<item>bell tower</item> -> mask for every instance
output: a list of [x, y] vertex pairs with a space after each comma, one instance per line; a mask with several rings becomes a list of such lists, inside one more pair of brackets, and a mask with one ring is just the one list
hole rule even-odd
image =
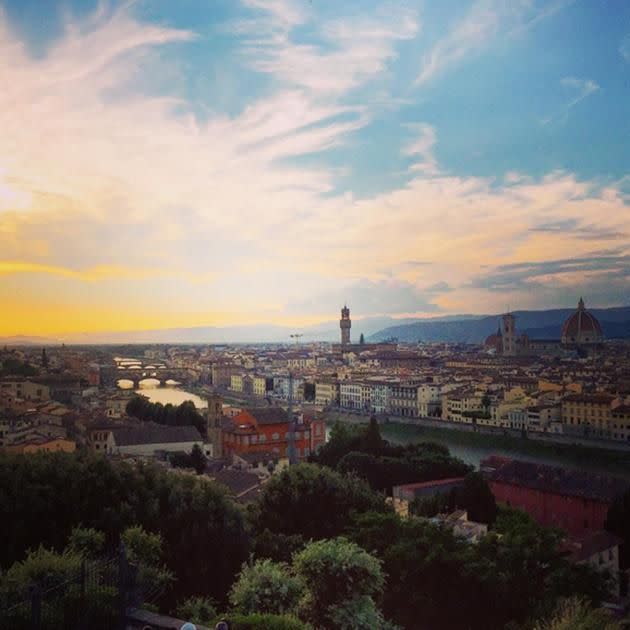
[[213, 455], [216, 459], [222, 457], [223, 452], [222, 445], [222, 432], [223, 404], [222, 397], [215, 393], [211, 393], [208, 398], [207, 421], [207, 428], [208, 438], [213, 446]]
[[341, 311], [340, 327], [341, 333], [341, 345], [344, 346], [350, 344], [350, 331], [351, 327], [350, 310], [345, 304]]
[[515, 321], [515, 316], [511, 313], [507, 313], [503, 315], [503, 336], [502, 334], [503, 352], [503, 356], [516, 356], [516, 344]]

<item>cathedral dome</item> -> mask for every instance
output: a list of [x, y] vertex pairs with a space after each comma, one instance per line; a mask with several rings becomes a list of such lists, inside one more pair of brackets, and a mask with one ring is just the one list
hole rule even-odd
[[561, 335], [561, 342], [564, 344], [588, 344], [601, 343], [603, 340], [603, 333], [600, 325], [597, 319], [585, 309], [584, 300], [580, 298], [577, 309], [563, 324]]

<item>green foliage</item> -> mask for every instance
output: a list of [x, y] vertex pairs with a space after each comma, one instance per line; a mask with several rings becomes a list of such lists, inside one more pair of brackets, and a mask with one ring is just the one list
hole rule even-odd
[[[479, 545], [471, 545], [453, 536], [449, 530], [418, 519], [400, 519], [396, 514], [357, 514], [348, 535], [358, 544], [381, 560], [388, 579], [383, 598], [383, 614], [405, 628], [439, 628], [443, 630], [502, 628], [510, 621], [522, 623], [532, 615], [547, 613], [562, 596], [579, 595], [597, 604], [606, 593], [606, 580], [587, 566], [573, 566], [558, 550], [558, 533], [538, 527], [528, 516], [502, 512], [495, 523], [502, 536], [488, 535]], [[453, 593], [457, 593], [457, 607], [452, 604]]]
[[0, 518], [3, 525], [3, 544], [0, 548], [0, 566], [7, 567], [24, 558], [27, 549], [40, 545], [60, 551], [76, 525], [104, 532], [107, 547], [114, 547], [125, 529], [138, 525], [162, 536], [165, 565], [177, 578], [166, 599], [166, 604], [194, 595], [202, 595], [225, 599], [234, 577], [249, 554], [249, 541], [242, 512], [218, 486], [201, 478], [171, 474], [153, 465], [132, 466], [83, 452], [71, 453], [45, 453], [26, 456], [0, 454]]
[[577, 598], [570, 598], [560, 602], [549, 621], [542, 621], [537, 623], [534, 630], [621, 630], [622, 626], [616, 621], [611, 616], [607, 611], [600, 609], [594, 609], [586, 602]]
[[359, 345], [364, 345], [365, 343], [365, 338], [363, 333], [361, 333], [360, 336], [359, 341]]
[[303, 536], [297, 534], [289, 535], [265, 529], [257, 532], [253, 542], [252, 552], [256, 558], [268, 558], [282, 562], [290, 562], [294, 554], [305, 546], [306, 542]]
[[333, 427], [329, 441], [310, 460], [334, 468], [344, 473], [354, 473], [367, 481], [373, 489], [390, 493], [393, 486], [407, 483], [462, 476], [471, 471], [471, 467], [460, 460], [451, 456], [447, 448], [441, 445], [427, 442], [404, 446], [394, 446], [382, 439], [380, 428], [374, 417], [367, 426], [360, 427], [337, 424]]
[[463, 487], [455, 489], [455, 501], [458, 508], [467, 510], [469, 520], [492, 525], [497, 517], [497, 505], [493, 494], [488, 484], [480, 473], [476, 472], [471, 472], [465, 478]]
[[202, 436], [206, 436], [207, 432], [206, 420], [197, 410], [192, 401], [185, 401], [178, 406], [174, 406], [171, 404], [163, 405], [160, 403], [153, 403], [143, 396], [136, 395], [127, 403], [126, 412], [129, 415], [144, 421], [148, 421], [173, 426], [195, 426], [199, 431]]
[[23, 590], [36, 583], [45, 584], [47, 588], [54, 588], [64, 583], [72, 576], [76, 575], [80, 569], [81, 559], [78, 555], [70, 554], [61, 554], [39, 545], [37, 549], [28, 552], [25, 559], [11, 565], [2, 579], [2, 589], [13, 591]]
[[375, 604], [374, 598], [380, 596], [383, 590], [385, 581], [380, 562], [359, 546], [343, 538], [312, 542], [294, 558], [294, 569], [306, 586], [306, 592], [300, 604], [301, 615], [317, 627], [332, 628], [338, 627], [370, 630], [382, 627], [383, 619]]
[[295, 617], [288, 615], [256, 614], [246, 615], [234, 614], [225, 617], [225, 619], [230, 625], [230, 630], [312, 630], [311, 626], [304, 623]]
[[169, 460], [172, 466], [178, 468], [193, 468], [197, 474], [202, 474], [206, 469], [207, 459], [198, 444], [194, 444], [190, 453], [175, 453], [171, 454]]
[[96, 557], [103, 552], [105, 541], [105, 534], [92, 528], [75, 527], [71, 532], [68, 543], [66, 547], [66, 553], [79, 556], [85, 559], [91, 559]]
[[272, 477], [265, 485], [259, 500], [251, 515], [255, 530], [263, 532], [266, 528], [272, 532], [288, 535], [299, 535], [307, 539], [316, 539], [332, 537], [341, 534], [349, 522], [351, 513], [372, 510], [383, 511], [387, 510], [383, 496], [374, 493], [364, 481], [351, 476], [345, 476], [327, 468], [309, 464], [300, 464], [291, 467]]
[[210, 598], [198, 597], [191, 597], [182, 602], [176, 609], [176, 615], [180, 618], [193, 623], [210, 626], [214, 623], [218, 615], [215, 601]]
[[253, 563], [244, 565], [237, 580], [233, 586], [230, 595], [230, 601], [236, 610], [244, 614], [263, 613], [282, 614], [295, 612], [298, 600], [302, 597], [304, 589], [302, 582], [294, 575], [286, 564], [273, 562], [267, 558]]

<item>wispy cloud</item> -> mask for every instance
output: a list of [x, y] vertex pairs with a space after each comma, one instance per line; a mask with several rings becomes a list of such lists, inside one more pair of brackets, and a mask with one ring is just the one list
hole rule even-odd
[[623, 59], [628, 63], [630, 63], [630, 34], [627, 34], [623, 39], [619, 47], [619, 52]]
[[279, 3], [247, 0], [246, 4], [263, 12], [264, 18], [262, 22], [258, 19], [237, 22], [236, 31], [245, 38], [245, 54], [252, 67], [258, 71], [268, 73], [290, 86], [303, 88], [318, 94], [338, 95], [353, 89], [378, 76], [386, 69], [386, 63], [396, 57], [396, 45], [398, 41], [414, 37], [418, 30], [417, 16], [414, 11], [399, 9], [370, 18], [359, 16], [345, 19], [341, 18], [321, 24], [317, 30], [318, 43], [297, 43], [292, 38], [293, 28], [307, 21], [307, 14], [295, 4], [287, 1]]
[[572, 77], [565, 77], [560, 80], [560, 84], [564, 89], [569, 91], [572, 95], [570, 99], [563, 105], [559, 112], [552, 116], [547, 117], [541, 120], [541, 123], [545, 125], [555, 120], [561, 120], [565, 121], [568, 115], [570, 109], [574, 107], [582, 101], [596, 92], [601, 88], [596, 82], [590, 79], [583, 79]]
[[420, 158], [420, 160], [412, 164], [409, 169], [427, 174], [437, 174], [439, 170], [436, 159], [433, 153], [433, 149], [436, 143], [436, 134], [435, 130], [432, 126], [425, 123], [414, 123], [406, 125], [417, 137], [404, 147], [403, 154], [415, 158]]
[[421, 70], [416, 79], [416, 84], [424, 84], [448, 69], [489, 47], [500, 36], [513, 36], [535, 26], [539, 22], [552, 16], [573, 2], [573, 0], [552, 0], [548, 2], [538, 2], [530, 0], [476, 0], [466, 15], [454, 24], [451, 30], [437, 42], [423, 59]]

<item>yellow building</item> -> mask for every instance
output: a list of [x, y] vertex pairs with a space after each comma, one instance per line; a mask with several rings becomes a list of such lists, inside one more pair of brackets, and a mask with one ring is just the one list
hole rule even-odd
[[230, 381], [230, 390], [237, 392], [243, 392], [243, 374], [232, 374]]
[[266, 394], [266, 384], [267, 380], [265, 376], [255, 375], [252, 380], [253, 392], [255, 395], [264, 397]]
[[611, 437], [612, 407], [619, 402], [613, 395], [604, 393], [596, 393], [594, 394], [572, 394], [565, 397], [562, 401], [562, 423], [571, 432], [576, 432], [597, 437]]
[[339, 401], [339, 384], [336, 380], [330, 379], [318, 380], [315, 384], [315, 403], [319, 406], [326, 406], [332, 404], [337, 404]]

